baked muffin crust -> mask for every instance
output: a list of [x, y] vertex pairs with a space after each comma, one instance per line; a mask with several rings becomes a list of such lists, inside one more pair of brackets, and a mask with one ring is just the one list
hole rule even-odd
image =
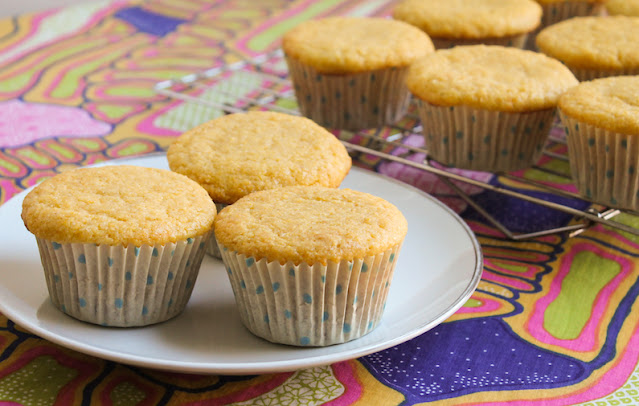
[[168, 149], [167, 157], [172, 170], [185, 175], [202, 185], [216, 203], [232, 204], [240, 198], [255, 191], [293, 185], [317, 185], [337, 188], [351, 167], [351, 159], [343, 145], [329, 132], [309, 119], [275, 112], [250, 112], [223, 116], [198, 126], [179, 137]]
[[610, 77], [582, 83], [566, 92], [559, 98], [559, 107], [563, 113], [577, 120], [602, 128], [621, 133], [639, 136], [639, 87], [639, 76], [621, 76], [619, 77]]
[[464, 105], [482, 109], [513, 112], [533, 111], [555, 107], [559, 96], [562, 92], [578, 83], [573, 74], [558, 61], [541, 54], [525, 50], [495, 46], [475, 45], [477, 46], [460, 46], [446, 50], [440, 50], [421, 59], [411, 66], [407, 79], [407, 85], [411, 92], [419, 98], [435, 105], [444, 106]]
[[403, 0], [393, 11], [393, 17], [397, 19], [418, 27], [434, 38], [434, 37], [473, 39], [510, 36], [530, 32], [539, 26], [542, 14], [541, 6], [531, 0]]
[[607, 0], [605, 4], [606, 5], [606, 9], [610, 15], [639, 16], [639, 1], [635, 0]]
[[293, 186], [254, 193], [221, 210], [215, 223], [215, 231], [218, 242], [228, 249], [256, 258], [266, 258], [270, 261], [278, 261], [282, 264], [292, 260], [296, 265], [304, 262], [308, 264], [334, 262], [376, 255], [402, 242], [407, 231], [407, 221], [395, 206], [381, 198], [369, 194], [348, 189], [336, 189], [320, 187]]
[[536, 41], [538, 48], [545, 54], [560, 60], [572, 68], [583, 69], [612, 69], [639, 68], [639, 50], [637, 46], [637, 38], [639, 38], [639, 17], [617, 16], [607, 17], [578, 17], [563, 21], [545, 28], [538, 34]]
[[435, 50], [432, 42], [426, 34], [417, 28], [403, 22], [380, 18], [364, 17], [329, 17], [324, 19], [310, 20], [302, 23], [287, 32], [282, 39], [282, 47], [286, 55], [314, 68], [320, 73], [329, 74], [347, 74], [396, 67], [405, 67], [416, 59]]
[[61, 173], [43, 182], [32, 190], [24, 199], [22, 217], [27, 229], [38, 237], [60, 243], [93, 243], [98, 244], [134, 246], [163, 244], [201, 235], [210, 230], [216, 213], [215, 206], [203, 188], [185, 176], [165, 170], [123, 165], [76, 169]]

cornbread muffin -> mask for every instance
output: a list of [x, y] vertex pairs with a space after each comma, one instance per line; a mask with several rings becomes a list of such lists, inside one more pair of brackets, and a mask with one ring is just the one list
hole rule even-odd
[[254, 193], [223, 209], [216, 219], [215, 226], [217, 237], [243, 323], [254, 334], [273, 342], [302, 346], [322, 346], [345, 342], [366, 334], [376, 327], [382, 315], [395, 264], [407, 230], [407, 221], [396, 207], [381, 198], [353, 190], [318, 187], [287, 187]]
[[460, 46], [447, 50], [439, 50], [415, 63], [410, 69], [407, 79], [407, 86], [417, 99], [426, 143], [430, 154], [434, 159], [446, 165], [469, 169], [491, 171], [509, 171], [525, 168], [533, 164], [540, 156], [554, 117], [557, 99], [562, 92], [575, 85], [577, 81], [570, 71], [558, 61], [537, 53], [514, 48], [495, 46], [476, 45], [472, 46]]
[[639, 17], [612, 16], [610, 17], [581, 17], [570, 19], [546, 28], [540, 32], [537, 38], [537, 45], [541, 52], [552, 57], [560, 60], [571, 69], [577, 78], [582, 81], [609, 76], [632, 75], [639, 73], [639, 50], [635, 44], [639, 36]]
[[[285, 186], [302, 185], [316, 185], [328, 187], [338, 187], [350, 169], [351, 159], [343, 145], [332, 134], [309, 119], [275, 112], [254, 112], [231, 114], [209, 121], [182, 134], [168, 149], [167, 157], [170, 169], [185, 175], [199, 183], [208, 193], [219, 209], [252, 192]], [[214, 238], [211, 238], [207, 251], [212, 257], [221, 258]]]
[[639, 16], [639, 0], [606, 0], [605, 7], [609, 15]]
[[185, 175], [199, 183], [216, 203], [231, 204], [248, 194], [256, 191], [291, 185], [316, 185], [330, 187], [338, 187], [350, 169], [351, 159], [343, 145], [329, 132], [309, 119], [275, 112], [253, 111], [222, 116], [189, 130], [176, 139], [168, 149], [167, 157], [171, 170]]
[[205, 190], [187, 177], [164, 170], [123, 165], [78, 169], [62, 173], [43, 182], [28, 193], [23, 202], [22, 218], [27, 229], [36, 236], [49, 292], [53, 304], [67, 314], [83, 321], [110, 326], [141, 326], [163, 321], [180, 314], [189, 299], [204, 255], [206, 241], [210, 237], [216, 210]]
[[349, 17], [330, 17], [322, 19], [303, 22], [284, 35], [282, 44], [301, 113], [322, 125], [328, 127], [355, 130], [365, 128], [377, 127], [397, 121], [405, 114], [409, 101], [409, 95], [403, 83], [408, 65], [418, 58], [434, 50], [432, 42], [426, 34], [407, 23], [379, 18]]
[[559, 100], [559, 113], [566, 128], [571, 172], [580, 193], [589, 199], [611, 206], [635, 210], [639, 210], [639, 144], [637, 140], [639, 134], [639, 76], [621, 76], [606, 78], [585, 82], [563, 94]]
[[448, 48], [458, 45], [486, 44], [507, 46], [524, 47], [528, 34], [537, 28], [540, 24], [542, 13], [541, 7], [534, 0], [402, 0], [393, 11], [393, 17], [398, 20], [404, 21], [421, 29], [429, 35], [437, 49]]

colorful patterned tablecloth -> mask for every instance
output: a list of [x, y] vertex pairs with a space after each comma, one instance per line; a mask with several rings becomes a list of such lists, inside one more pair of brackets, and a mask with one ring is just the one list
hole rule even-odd
[[[479, 238], [485, 258], [482, 281], [470, 300], [446, 322], [407, 343], [357, 359], [293, 372], [253, 376], [208, 376], [160, 372], [111, 362], [79, 353], [43, 340], [0, 315], [0, 405], [318, 405], [477, 404], [614, 405], [639, 404], [639, 302], [639, 238], [598, 225], [571, 239], [562, 233], [519, 243], [506, 239], [436, 177], [422, 171], [394, 163], [365, 160], [361, 164], [414, 185], [441, 198], [463, 216]], [[276, 48], [282, 33], [302, 20], [327, 15], [389, 15], [393, 3], [377, 0], [318, 0], [152, 0], [144, 1], [99, 1], [0, 21], [0, 204], [40, 180], [71, 167], [162, 151], [187, 127], [208, 119], [199, 109], [187, 108], [152, 91], [156, 82], [251, 57]], [[515, 232], [525, 232], [571, 223], [570, 216], [477, 188], [461, 186]], [[571, 190], [573, 186], [563, 178], [532, 169], [521, 174]], [[545, 157], [540, 165], [567, 173], [567, 162]], [[493, 184], [512, 186], [508, 179], [480, 173], [472, 175]], [[622, 214], [622, 221], [639, 227], [639, 219]], [[582, 201], [568, 201], [573, 207], [586, 208]], [[558, 199], [537, 191], [528, 191], [540, 197]], [[421, 146], [421, 136], [406, 141]]]

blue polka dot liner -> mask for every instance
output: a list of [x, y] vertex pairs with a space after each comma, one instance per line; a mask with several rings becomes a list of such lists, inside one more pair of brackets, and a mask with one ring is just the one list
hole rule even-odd
[[73, 243], [59, 243], [44, 239], [37, 238], [50, 299], [53, 305], [68, 315], [79, 320], [103, 326], [116, 327], [144, 326], [161, 322], [174, 317], [182, 312], [190, 298], [211, 232], [191, 239], [163, 245], [134, 247]]
[[[397, 122], [406, 114], [410, 101], [410, 94], [404, 82], [408, 67], [382, 69], [351, 74], [335, 75], [322, 74], [312, 67], [304, 64], [293, 58], [287, 56], [286, 60], [294, 87], [299, 108], [303, 115], [326, 127], [353, 130], [369, 128], [376, 128]], [[370, 86], [372, 83], [381, 85]]]
[[[555, 24], [567, 19], [575, 17], [601, 15], [605, 8], [602, 2], [594, 1], [554, 1], [552, 2], [539, 2], [542, 7], [542, 16], [541, 25], [538, 29], [540, 30], [550, 25]], [[533, 34], [529, 43], [531, 49], [536, 49], [535, 40], [537, 34]], [[581, 81], [580, 77], [575, 73], [575, 69], [571, 69], [577, 78]]]
[[[211, 256], [217, 259], [222, 259], [221, 253], [218, 246], [217, 242], [214, 236], [209, 238], [206, 244], [206, 253]], [[218, 213], [228, 205], [221, 203], [215, 203], [216, 209]]]
[[639, 207], [639, 172], [635, 169], [639, 167], [639, 144], [635, 135], [619, 133], [589, 124], [568, 116], [560, 109], [559, 111], [562, 122], [565, 126], [568, 133], [566, 138], [568, 147], [568, 155], [572, 178], [579, 193], [587, 199], [607, 206], [638, 211]]
[[269, 262], [264, 258], [256, 258], [222, 248], [222, 258], [226, 267], [232, 271], [227, 272], [241, 320], [251, 333], [272, 342], [297, 346], [325, 346], [347, 342], [358, 338], [372, 331], [380, 323], [390, 288], [395, 265], [398, 261], [400, 245], [373, 256], [347, 261], [308, 264], [304, 263], [297, 265], [290, 261], [284, 264]]
[[493, 172], [508, 172], [528, 168], [535, 164], [540, 158], [551, 128], [555, 113], [555, 108], [526, 112], [492, 111], [463, 105], [455, 106], [437, 106], [422, 100], [418, 108], [422, 124], [425, 143], [431, 157], [444, 165], [464, 169]]

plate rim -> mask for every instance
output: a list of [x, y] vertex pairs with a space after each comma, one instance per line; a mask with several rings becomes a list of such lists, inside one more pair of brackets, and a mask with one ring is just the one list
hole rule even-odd
[[[181, 362], [173, 360], [155, 360], [133, 354], [126, 354], [64, 337], [45, 328], [20, 316], [20, 312], [12, 310], [15, 306], [8, 307], [4, 300], [0, 301], [0, 311], [7, 319], [38, 337], [68, 349], [109, 361], [137, 367], [166, 371], [184, 373], [231, 375], [241, 375], [289, 372], [301, 369], [327, 365], [358, 358], [396, 346], [425, 333], [443, 322], [458, 310], [472, 295], [480, 282], [483, 270], [483, 254], [478, 240], [468, 224], [453, 210], [435, 197], [414, 186], [375, 171], [353, 166], [351, 170], [360, 171], [374, 177], [378, 177], [413, 191], [435, 204], [453, 218], [469, 238], [472, 246], [475, 262], [471, 277], [462, 293], [434, 318], [406, 333], [380, 343], [368, 345], [349, 351], [318, 355], [311, 358], [300, 358], [275, 361], [256, 361], [240, 364], [202, 362], [204, 363]], [[92, 167], [108, 165], [121, 165], [131, 161], [136, 161], [161, 157], [166, 155], [163, 151], [132, 157], [113, 159], [81, 167]], [[17, 194], [0, 206], [0, 210], [11, 200], [25, 195], [35, 186], [31, 186]], [[0, 292], [11, 292], [0, 284]], [[344, 344], [338, 344], [331, 347], [338, 347]]]

